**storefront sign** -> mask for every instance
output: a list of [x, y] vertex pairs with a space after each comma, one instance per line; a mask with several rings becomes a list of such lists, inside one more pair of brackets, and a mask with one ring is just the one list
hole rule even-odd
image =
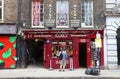
[[61, 34], [57, 34], [56, 33], [55, 38], [67, 38], [68, 36], [69, 35]]
[[57, 44], [57, 42], [52, 42], [52, 44]]
[[54, 27], [55, 25], [55, 19], [48, 19], [46, 20], [45, 21], [45, 26], [48, 27]]
[[34, 35], [34, 37], [51, 37], [51, 35]]
[[86, 39], [81, 39], [80, 42], [86, 42]]
[[53, 37], [50, 35], [27, 35], [26, 38], [41, 38], [39, 37], [44, 38]]
[[71, 34], [71, 37], [86, 37], [86, 35], [83, 35]]
[[79, 27], [80, 25], [80, 20], [74, 19], [76, 20], [70, 20], [70, 26], [73, 27]]
[[59, 42], [60, 45], [65, 46], [66, 46], [66, 42]]

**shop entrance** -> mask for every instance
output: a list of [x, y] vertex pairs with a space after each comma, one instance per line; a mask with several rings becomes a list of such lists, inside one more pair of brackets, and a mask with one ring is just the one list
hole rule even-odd
[[86, 59], [87, 55], [87, 43], [79, 43], [79, 67], [84, 67], [82, 68], [87, 67], [87, 63]]
[[27, 40], [28, 56], [27, 58], [28, 62], [27, 60], [28, 66], [29, 67], [43, 67], [43, 57], [44, 53], [43, 55], [44, 49], [43, 51], [44, 47], [44, 43], [43, 40], [35, 39], [30, 39], [32, 40]]

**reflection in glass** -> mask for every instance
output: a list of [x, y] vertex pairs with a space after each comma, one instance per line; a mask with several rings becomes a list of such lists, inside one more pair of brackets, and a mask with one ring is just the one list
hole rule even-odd
[[73, 50], [72, 41], [58, 41], [56, 42], [52, 42], [53, 46], [52, 47], [52, 58], [58, 58], [60, 54], [60, 48], [63, 47], [64, 47], [67, 53], [68, 57], [73, 57]]

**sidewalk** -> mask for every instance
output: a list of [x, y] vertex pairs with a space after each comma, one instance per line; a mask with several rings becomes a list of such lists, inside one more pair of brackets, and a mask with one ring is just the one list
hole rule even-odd
[[17, 78], [21, 79], [20, 78], [24, 79], [27, 78], [25, 79], [30, 78], [28, 79], [36, 78], [34, 79], [38, 78], [41, 79], [39, 78], [43, 79], [46, 78], [44, 79], [48, 79], [52, 78], [50, 79], [56, 78], [54, 79], [62, 78], [66, 79], [64, 78], [71, 79], [69, 78], [76, 79], [74, 78], [79, 79], [83, 79], [87, 78], [88, 79], [88, 77], [92, 79], [114, 79], [112, 78], [116, 79], [120, 79], [120, 70], [101, 70], [101, 74], [99, 76], [87, 75], [85, 74], [85, 70], [87, 69], [83, 69], [79, 68], [81, 69], [76, 69], [72, 71], [69, 71], [68, 68], [65, 72], [61, 72], [57, 69], [55, 69], [51, 71], [49, 69], [37, 68], [33, 69], [35, 68], [30, 68], [32, 69], [4, 69], [0, 70], [0, 79], [11, 79], [9, 78], [14, 79], [12, 78], [17, 79]]

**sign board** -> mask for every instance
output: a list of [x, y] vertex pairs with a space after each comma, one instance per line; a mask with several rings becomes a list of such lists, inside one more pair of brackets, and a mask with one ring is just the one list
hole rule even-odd
[[17, 30], [16, 25], [0, 25], [0, 34], [16, 34]]
[[48, 27], [54, 27], [55, 25], [55, 19], [48, 19], [46, 20], [45, 21], [45, 26]]
[[70, 26], [73, 27], [80, 27], [80, 20], [74, 19], [76, 20], [72, 19], [74, 20], [70, 20]]
[[95, 47], [97, 48], [101, 48], [102, 46], [102, 42], [101, 38], [96, 38], [95, 41]]

